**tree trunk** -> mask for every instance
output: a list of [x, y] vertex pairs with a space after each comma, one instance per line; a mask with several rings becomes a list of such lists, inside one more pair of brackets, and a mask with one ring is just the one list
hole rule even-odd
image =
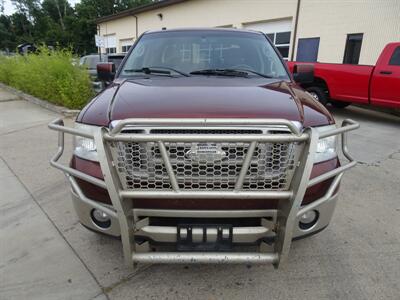
[[61, 15], [60, 7], [58, 1], [59, 0], [55, 0], [55, 4], [57, 9], [60, 21], [60, 24], [63, 31], [65, 31], [65, 26], [63, 20], [62, 13]]

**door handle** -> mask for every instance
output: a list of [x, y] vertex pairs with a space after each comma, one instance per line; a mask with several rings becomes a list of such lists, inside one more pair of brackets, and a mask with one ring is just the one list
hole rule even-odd
[[380, 71], [380, 74], [389, 75], [393, 73], [390, 71]]

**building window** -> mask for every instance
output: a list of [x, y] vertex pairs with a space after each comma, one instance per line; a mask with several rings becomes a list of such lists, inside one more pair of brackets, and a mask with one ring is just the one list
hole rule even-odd
[[112, 53], [116, 53], [116, 49], [117, 45], [116, 40], [116, 36], [115, 34], [111, 34], [109, 35], [105, 35], [104, 38], [104, 47], [107, 54]]
[[303, 62], [317, 62], [318, 56], [320, 37], [315, 37], [317, 38], [300, 38], [298, 39], [297, 48], [297, 52], [296, 61]]
[[130, 48], [132, 45], [123, 45], [122, 48], [122, 52], [124, 53], [128, 52]]
[[276, 47], [281, 54], [284, 59], [288, 59], [289, 52], [290, 40], [291, 33], [290, 31], [286, 31], [284, 32], [280, 32], [268, 33], [266, 34], [267, 36]]
[[109, 54], [116, 53], [116, 47], [112, 47], [110, 48], [106, 48], [106, 53]]
[[360, 55], [361, 48], [363, 36], [362, 32], [358, 34], [348, 34], [347, 37], [346, 45], [345, 50], [343, 62], [345, 64], [358, 64]]
[[392, 55], [391, 60], [390, 58], [389, 65], [391, 65], [400, 66], [400, 47], [397, 47]]

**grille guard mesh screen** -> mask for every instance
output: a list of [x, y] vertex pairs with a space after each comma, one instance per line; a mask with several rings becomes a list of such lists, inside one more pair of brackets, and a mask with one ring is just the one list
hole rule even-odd
[[[249, 147], [250, 143], [233, 142], [225, 143], [206, 142], [202, 143], [192, 142], [164, 142], [167, 153], [180, 190], [213, 190], [230, 191], [234, 189], [236, 183]], [[112, 142], [110, 147], [115, 166], [124, 190], [172, 190], [172, 186], [157, 142], [138, 143], [134, 142]], [[296, 143], [258, 143], [253, 155], [243, 183], [242, 190], [269, 190], [282, 191], [289, 190], [292, 177], [296, 167], [301, 146]], [[206, 152], [211, 148], [211, 154]], [[207, 150], [201, 152], [202, 147]]]

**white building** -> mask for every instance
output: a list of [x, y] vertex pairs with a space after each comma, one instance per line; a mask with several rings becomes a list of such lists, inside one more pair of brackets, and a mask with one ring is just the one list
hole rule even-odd
[[228, 27], [252, 29], [266, 33], [277, 47], [285, 58], [291, 60], [345, 63], [374, 64], [384, 46], [390, 42], [400, 41], [400, 0], [165, 0], [98, 19], [98, 34], [104, 36], [105, 46], [101, 52], [126, 52], [136, 39], [145, 31], [165, 28], [194, 27]]

